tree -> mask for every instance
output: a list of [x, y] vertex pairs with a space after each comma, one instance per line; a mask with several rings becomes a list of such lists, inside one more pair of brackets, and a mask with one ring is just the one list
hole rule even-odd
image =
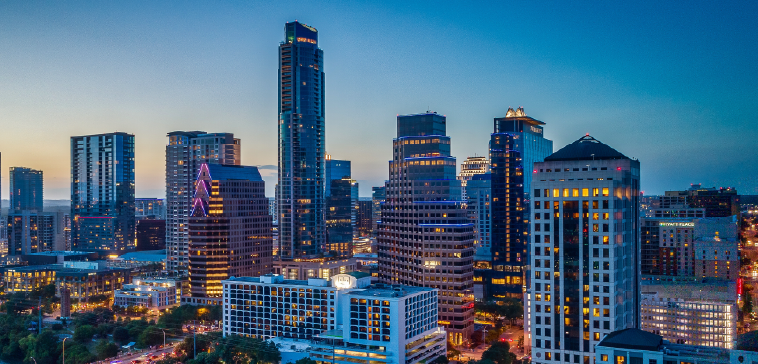
[[74, 340], [80, 343], [85, 343], [89, 342], [96, 333], [96, 329], [91, 325], [84, 325], [76, 327], [73, 337]]
[[95, 348], [96, 355], [99, 360], [103, 360], [109, 358], [114, 357], [118, 354], [119, 348], [116, 344], [112, 342], [108, 342], [107, 340], [100, 340]]
[[137, 342], [139, 346], [144, 348], [149, 346], [158, 344], [163, 342], [163, 332], [158, 327], [154, 326], [149, 326], [139, 334]]
[[86, 364], [91, 363], [97, 360], [97, 357], [90, 353], [85, 345], [80, 344], [76, 342], [72, 343], [66, 342], [66, 364]]
[[128, 343], [130, 337], [129, 335], [129, 331], [124, 327], [118, 327], [114, 329], [113, 334], [113, 340], [121, 344], [125, 344]]
[[510, 345], [506, 342], [496, 342], [482, 354], [482, 360], [488, 359], [492, 361], [497, 364], [511, 364], [516, 356], [510, 353]]

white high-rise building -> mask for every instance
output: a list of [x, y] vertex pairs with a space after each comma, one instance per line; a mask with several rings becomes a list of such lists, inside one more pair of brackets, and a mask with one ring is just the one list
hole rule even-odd
[[203, 131], [178, 131], [168, 133], [169, 143], [166, 147], [166, 205], [165, 209], [166, 223], [166, 233], [167, 269], [171, 270], [188, 266], [189, 238], [188, 222], [191, 202], [195, 188], [194, 183], [197, 179], [200, 166], [204, 163], [228, 165], [240, 165], [240, 139], [235, 139], [233, 133], [207, 133]]
[[223, 336], [238, 335], [263, 339], [276, 339], [285, 347], [304, 342], [308, 343], [306, 355], [318, 363], [364, 364], [426, 363], [446, 354], [446, 333], [438, 323], [438, 290], [432, 288], [377, 284], [372, 286], [370, 274], [355, 272], [335, 275], [329, 280], [318, 278], [303, 280], [286, 280], [282, 275], [266, 275], [258, 277], [231, 278], [222, 282], [224, 295]]
[[595, 345], [611, 332], [639, 326], [639, 201], [640, 163], [587, 135], [547, 157], [543, 163], [535, 163], [532, 176], [531, 241], [531, 280], [528, 316], [530, 332], [525, 332], [525, 340], [531, 339], [533, 363], [591, 363]]

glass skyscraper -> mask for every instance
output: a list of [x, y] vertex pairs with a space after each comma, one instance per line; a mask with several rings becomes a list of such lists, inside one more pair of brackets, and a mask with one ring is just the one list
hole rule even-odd
[[10, 181], [10, 200], [9, 213], [19, 213], [22, 211], [30, 211], [43, 212], [43, 171], [20, 167], [11, 167], [9, 175]]
[[118, 254], [135, 250], [135, 182], [134, 135], [120, 132], [114, 133], [71, 137], [71, 207], [73, 220], [72, 229], [73, 250], [93, 250]]
[[326, 250], [325, 217], [325, 124], [323, 52], [318, 46], [318, 33], [316, 29], [298, 22], [290, 22], [285, 25], [285, 40], [279, 45], [279, 95], [278, 164], [279, 168], [278, 185], [278, 197], [280, 246], [279, 257], [284, 260], [314, 257]]

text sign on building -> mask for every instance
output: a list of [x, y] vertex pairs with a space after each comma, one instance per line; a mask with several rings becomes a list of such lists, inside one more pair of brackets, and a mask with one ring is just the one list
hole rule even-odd
[[661, 227], [694, 227], [696, 223], [692, 222], [660, 222], [659, 225]]

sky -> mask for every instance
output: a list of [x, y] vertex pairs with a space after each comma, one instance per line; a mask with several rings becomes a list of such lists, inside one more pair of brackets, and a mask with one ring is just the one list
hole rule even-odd
[[319, 1], [132, 1], [0, 2], [0, 152], [2, 156], [2, 197], [8, 197], [8, 167], [21, 166], [44, 170], [46, 200], [70, 198], [70, 136], [120, 131], [136, 134], [136, 197], [165, 197], [165, 133], [177, 130], [229, 131], [242, 140], [242, 164], [261, 166], [269, 197], [273, 195], [277, 160], [277, 54], [285, 22], [297, 20], [317, 28], [324, 55], [327, 152], [335, 159], [349, 159], [363, 197], [387, 178], [396, 115], [434, 111], [447, 116], [447, 130], [452, 139], [452, 153], [461, 163], [467, 156], [486, 155], [494, 118], [504, 116], [508, 107], [523, 107], [528, 115], [546, 123], [544, 136], [554, 141], [555, 151], [588, 133], [626, 155], [641, 160], [641, 186], [647, 195], [688, 188], [691, 183], [736, 187], [741, 194], [758, 194], [758, 153], [754, 153], [758, 132], [758, 2], [672, 1], [480, 2], [442, 1]]

